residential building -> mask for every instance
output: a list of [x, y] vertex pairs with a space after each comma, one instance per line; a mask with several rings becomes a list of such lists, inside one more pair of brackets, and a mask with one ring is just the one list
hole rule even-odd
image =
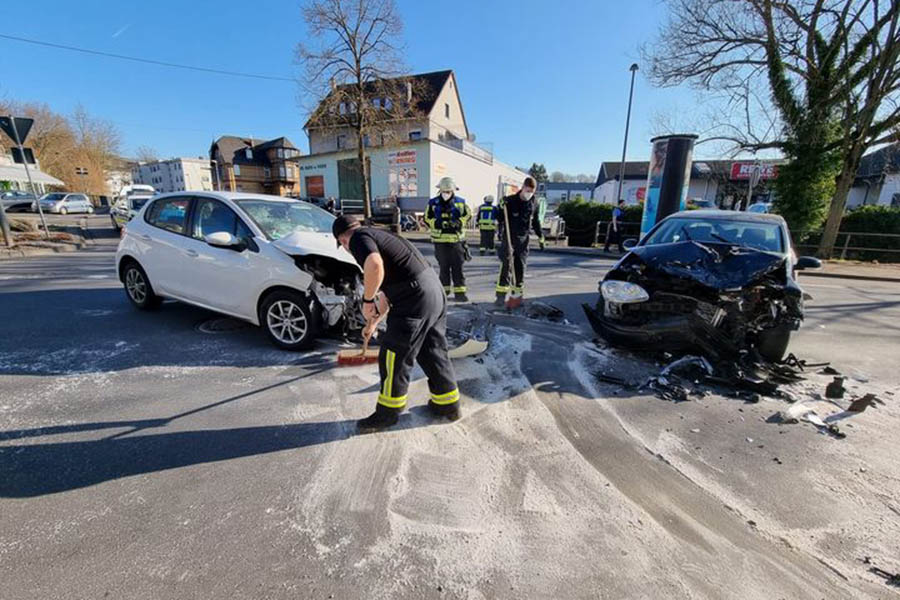
[[[687, 199], [713, 200], [719, 208], [731, 208], [748, 195], [750, 178], [757, 161], [699, 160], [694, 160], [692, 164]], [[649, 165], [649, 161], [625, 161], [621, 196], [629, 205], [643, 202], [646, 192]], [[602, 162], [593, 191], [593, 200], [602, 203], [616, 203], [621, 162]], [[760, 160], [759, 164], [761, 168], [761, 175], [759, 183], [755, 185], [750, 203], [770, 201], [772, 193], [771, 182], [777, 176], [778, 166], [783, 160]]]
[[194, 190], [199, 191], [213, 191], [212, 175], [209, 161], [202, 158], [173, 158], [141, 163], [132, 167], [132, 183], [151, 185], [160, 193]]
[[592, 195], [595, 187], [594, 183], [564, 182], [545, 182], [538, 185], [538, 194], [546, 198], [548, 206], [555, 206], [562, 202], [570, 200], [575, 200], [578, 196], [585, 200], [592, 200]]
[[900, 143], [883, 147], [866, 155], [861, 159], [855, 182], [848, 195], [847, 207], [851, 208], [864, 205], [882, 205], [894, 207], [900, 207]]
[[[445, 176], [453, 177], [459, 189], [458, 194], [469, 202], [473, 211], [485, 196], [509, 194], [517, 190], [527, 173], [497, 160], [490, 148], [474, 143], [475, 135], [469, 131], [455, 75], [451, 69], [411, 76], [407, 79], [408, 101], [415, 105], [413, 115], [399, 116], [388, 101], [375, 98], [385, 112], [374, 139], [365, 139], [372, 199], [395, 198], [404, 210], [423, 210], [427, 199], [435, 195], [438, 180]], [[333, 197], [358, 202], [363, 196], [356, 137], [352, 130], [339, 124], [329, 125], [310, 119], [304, 128], [309, 138], [310, 155], [295, 159], [301, 173], [300, 196]], [[317, 111], [330, 104], [327, 98]]]
[[106, 172], [106, 196], [111, 198], [115, 196], [122, 188], [133, 183], [133, 174], [135, 167], [139, 166], [139, 162], [132, 159], [116, 157]]
[[300, 151], [285, 137], [264, 141], [234, 136], [222, 136], [211, 145], [209, 154], [211, 163], [214, 168], [217, 189], [224, 191], [239, 191], [284, 196], [299, 196], [299, 171], [294, 161], [300, 156]]
[[[0, 191], [15, 190], [29, 191], [29, 179], [24, 166], [14, 162], [10, 153], [0, 153]], [[64, 187], [66, 183], [41, 171], [39, 161], [35, 165], [30, 165], [28, 170], [35, 187], [35, 194], [41, 195], [47, 192], [47, 187]]]

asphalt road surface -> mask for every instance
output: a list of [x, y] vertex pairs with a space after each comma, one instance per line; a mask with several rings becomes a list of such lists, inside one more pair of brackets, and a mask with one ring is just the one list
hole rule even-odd
[[[709, 441], [733, 463], [711, 466], [697, 445], [689, 462], [664, 442], [662, 419], [676, 419], [670, 427], [720, 428], [736, 414], [732, 403], [678, 411], [653, 399], [616, 399], [590, 383], [590, 364], [606, 360], [622, 369], [641, 360], [594, 345], [579, 303], [594, 300], [598, 281], [611, 261], [535, 252], [529, 262], [527, 295], [563, 309], [570, 323], [557, 324], [499, 315], [488, 355], [456, 362], [466, 417], [454, 424], [433, 424], [421, 410], [427, 388], [419, 371], [411, 390], [411, 408], [395, 431], [368, 436], [353, 436], [353, 421], [371, 412], [378, 386], [377, 367], [335, 368], [336, 342], [324, 341], [308, 354], [290, 354], [273, 348], [262, 331], [184, 304], [167, 302], [156, 312], [137, 312], [128, 302], [114, 271], [115, 238], [104, 215], [89, 218], [96, 239], [84, 252], [0, 263], [0, 598], [188, 597], [307, 598], [869, 597], [891, 592], [865, 570], [851, 571], [855, 554], [830, 549], [826, 536], [846, 523], [822, 508], [829, 527], [767, 502], [826, 505], [831, 497], [812, 488], [800, 498], [796, 473], [773, 474], [768, 491], [751, 484], [754, 466], [741, 464], [745, 438]], [[811, 361], [830, 361], [881, 390], [897, 386], [895, 350], [900, 333], [900, 286], [884, 283], [811, 278], [802, 282], [815, 299], [790, 350]], [[476, 257], [466, 268], [473, 302], [492, 301], [497, 259]], [[767, 451], [814, 457], [825, 436], [770, 435]], [[866, 517], [891, 540], [899, 530], [874, 508]], [[877, 531], [852, 550], [883, 547]], [[458, 322], [479, 309], [458, 306], [452, 316]], [[884, 461], [885, 477], [899, 480], [893, 459]]]

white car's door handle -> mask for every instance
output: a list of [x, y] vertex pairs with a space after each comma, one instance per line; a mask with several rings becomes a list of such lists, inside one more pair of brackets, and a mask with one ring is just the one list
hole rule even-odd
[[183, 251], [187, 256], [192, 257], [196, 257], [199, 255], [198, 254], [195, 250], [191, 249], [187, 249]]

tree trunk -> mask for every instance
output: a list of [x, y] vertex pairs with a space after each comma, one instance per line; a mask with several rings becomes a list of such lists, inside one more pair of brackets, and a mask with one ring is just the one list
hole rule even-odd
[[817, 252], [818, 256], [823, 259], [831, 258], [845, 209], [850, 189], [854, 181], [860, 160], [861, 150], [853, 148], [849, 155], [838, 178], [834, 195], [831, 202], [827, 219]]
[[372, 215], [372, 211], [369, 185], [368, 166], [366, 160], [366, 155], [364, 143], [364, 136], [362, 128], [358, 128], [357, 132], [358, 158], [362, 180], [363, 204], [363, 215], [366, 223], [370, 222]]

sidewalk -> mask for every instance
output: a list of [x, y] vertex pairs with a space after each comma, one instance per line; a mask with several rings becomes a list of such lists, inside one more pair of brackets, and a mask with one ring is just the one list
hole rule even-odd
[[[825, 260], [821, 270], [808, 270], [800, 272], [803, 277], [818, 277], [891, 282], [900, 283], [900, 264], [891, 264], [869, 263], [855, 261]], [[552, 240], [548, 240], [544, 252], [576, 255], [616, 260], [623, 255], [613, 252], [605, 252], [601, 249], [578, 247], [570, 247], [563, 245], [565, 241], [557, 243]], [[415, 243], [429, 243], [430, 239], [427, 232], [406, 232], [402, 235]], [[477, 249], [479, 241], [478, 232], [468, 232], [467, 239], [471, 248]], [[531, 246], [536, 249], [538, 245], [533, 236]]]

